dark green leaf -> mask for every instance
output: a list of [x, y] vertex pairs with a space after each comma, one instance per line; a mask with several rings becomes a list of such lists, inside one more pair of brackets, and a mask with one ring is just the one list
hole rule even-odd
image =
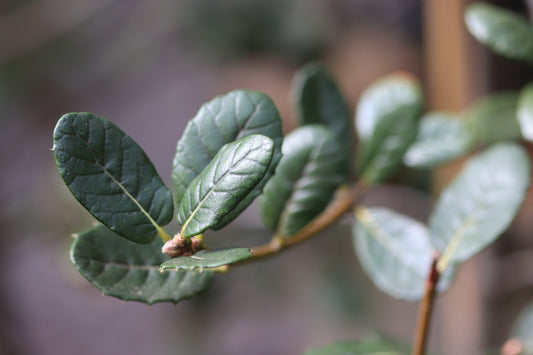
[[306, 65], [297, 72], [293, 81], [292, 90], [298, 109], [298, 117], [302, 125], [311, 124], [322, 124], [328, 126], [338, 139], [346, 160], [346, 173], [349, 174], [350, 170], [350, 159], [353, 139], [351, 135], [350, 110], [337, 85], [331, 76], [321, 64], [317, 63], [311, 63]]
[[394, 348], [390, 345], [381, 340], [373, 340], [369, 341], [351, 341], [339, 342], [329, 345], [312, 349], [305, 352], [305, 355], [401, 355], [404, 354]]
[[209, 271], [200, 272], [182, 271], [162, 274], [159, 270], [160, 264], [169, 259], [161, 253], [162, 242], [159, 238], [153, 243], [146, 245], [139, 245], [126, 240], [103, 226], [99, 226], [77, 236], [71, 248], [71, 260], [85, 278], [105, 294], [124, 300], [129, 300], [152, 304], [158, 302], [175, 302], [189, 298], [206, 289], [213, 283], [213, 273]]
[[324, 210], [330, 201], [336, 189], [344, 179], [344, 160], [342, 154], [342, 148], [333, 134], [329, 129], [321, 125], [306, 125], [294, 131], [285, 138], [283, 146], [283, 155], [275, 174], [267, 184], [259, 201], [262, 217], [266, 226], [276, 231], [281, 236], [289, 236], [296, 233]]
[[442, 253], [438, 266], [442, 271], [447, 265], [464, 262], [493, 242], [509, 225], [519, 210], [530, 182], [530, 164], [528, 155], [522, 147], [514, 143], [501, 143], [490, 148], [471, 159], [456, 178], [445, 189], [438, 200], [429, 220], [429, 224], [433, 243]]
[[521, 92], [519, 97], [518, 108], [518, 114], [517, 114], [523, 138], [533, 143], [533, 83], [529, 83]]
[[379, 80], [366, 89], [361, 98], [357, 107], [356, 124], [360, 140], [359, 165], [363, 180], [369, 183], [376, 183], [385, 179], [401, 165], [404, 154], [416, 137], [418, 126], [418, 120], [422, 107], [423, 98], [418, 81], [409, 75], [396, 73]]
[[270, 137], [274, 142], [274, 153], [267, 172], [263, 178], [245, 198], [212, 229], [220, 229], [236, 218], [261, 193], [264, 186], [275, 170], [281, 156], [281, 147], [283, 136], [281, 129], [281, 120], [274, 104], [268, 96], [262, 93], [245, 90], [237, 90], [216, 98], [203, 105], [197, 114], [188, 124], [177, 146], [177, 151], [174, 159], [172, 176], [174, 181], [176, 204], [180, 204], [188, 187], [192, 182], [205, 168], [211, 161], [223, 145], [252, 134], [260, 134]]
[[178, 257], [165, 262], [161, 266], [161, 270], [190, 270], [210, 268], [214, 268], [238, 262], [250, 258], [252, 255], [249, 249], [245, 248], [230, 248], [228, 249], [223, 249], [203, 250], [198, 252], [192, 256]]
[[[412, 301], [420, 300], [424, 293], [425, 281], [429, 274], [435, 249], [431, 244], [427, 228], [418, 222], [393, 211], [382, 208], [375, 208], [369, 209], [361, 208], [356, 211], [357, 222], [352, 229], [355, 248], [360, 263], [378, 288], [396, 298]], [[444, 291], [451, 284], [453, 273], [447, 273], [441, 279], [438, 286], [440, 292]]]
[[507, 140], [516, 140], [521, 138], [521, 132], [517, 117], [517, 110], [518, 94], [513, 92], [504, 92], [495, 94], [489, 95], [479, 100], [469, 107], [465, 114], [467, 127], [470, 131], [474, 141], [484, 144]]
[[173, 205], [171, 193], [165, 186], [148, 157], [134, 141], [116, 126], [104, 119], [88, 113], [69, 113], [60, 118], [54, 131], [54, 155], [61, 175], [76, 199], [98, 220], [117, 233], [137, 243], [150, 243], [158, 232], [163, 237], [168, 237], [159, 225], [169, 224], [173, 215]]
[[409, 148], [404, 157], [404, 161], [405, 165], [416, 168], [432, 168], [455, 158], [462, 156], [469, 150], [471, 143], [471, 138], [468, 131], [463, 123], [453, 114], [441, 112], [433, 112], [422, 117], [416, 141]]
[[528, 355], [533, 354], [533, 303], [529, 303], [520, 313], [513, 325], [511, 332], [511, 337], [518, 339], [522, 345], [522, 349], [520, 354]]
[[190, 184], [178, 209], [177, 220], [182, 225], [181, 236], [186, 237], [195, 236], [216, 225], [236, 208], [242, 200], [248, 196], [268, 171], [274, 151], [274, 143], [270, 138], [260, 135], [251, 135], [242, 138], [235, 142], [229, 143], [222, 147], [212, 161], [196, 179]]
[[469, 6], [465, 14], [465, 21], [468, 29], [475, 38], [495, 52], [507, 57], [533, 63], [533, 30], [529, 22], [523, 17], [502, 8], [487, 4], [481, 3], [476, 3]]

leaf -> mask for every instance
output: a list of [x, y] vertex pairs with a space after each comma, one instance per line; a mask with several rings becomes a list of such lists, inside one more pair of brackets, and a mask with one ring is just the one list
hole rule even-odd
[[273, 156], [274, 144], [270, 138], [260, 135], [251, 135], [242, 138], [235, 142], [224, 145], [212, 161], [196, 179], [190, 184], [178, 209], [177, 220], [182, 225], [181, 236], [190, 237], [197, 235], [214, 226], [219, 225], [220, 221], [232, 213], [242, 200], [248, 197], [250, 193], [257, 185], [267, 172]]
[[164, 238], [168, 237], [160, 225], [169, 224], [173, 215], [173, 207], [172, 196], [157, 173], [151, 162], [144, 152], [130, 137], [109, 121], [88, 113], [70, 113], [61, 117], [54, 130], [54, 155], [60, 174], [77, 200], [98, 220], [112, 230], [124, 237], [138, 243], [148, 243], [154, 240], [157, 232]]
[[162, 240], [158, 239], [153, 243], [145, 245], [136, 244], [121, 238], [115, 233], [100, 225], [77, 236], [71, 248], [71, 260], [85, 278], [105, 294], [127, 301], [137, 301], [149, 304], [160, 302], [172, 302], [176, 303], [181, 300], [190, 298], [208, 288], [213, 282], [213, 273], [209, 271], [199, 272], [183, 271], [161, 274], [159, 270], [160, 264], [169, 259], [161, 253]]
[[[352, 229], [352, 234], [357, 256], [364, 269], [379, 289], [396, 298], [411, 301], [419, 300], [423, 295], [426, 280], [429, 274], [435, 249], [431, 244], [429, 234], [426, 226], [408, 217], [384, 208], [373, 208], [369, 209], [359, 208], [356, 213], [357, 220]], [[453, 272], [448, 272], [442, 276], [438, 285], [438, 291], [443, 292], [449, 287], [453, 278]]]
[[435, 167], [441, 164], [464, 155], [469, 150], [471, 143], [471, 138], [464, 124], [453, 114], [442, 112], [432, 112], [422, 117], [416, 141], [409, 148], [404, 157], [404, 164], [410, 167], [427, 169]]
[[370, 184], [383, 181], [401, 165], [403, 156], [411, 143], [415, 140], [418, 127], [418, 120], [422, 107], [423, 98], [418, 81], [409, 75], [400, 73], [395, 73], [379, 80], [366, 89], [362, 95], [357, 108], [356, 119], [356, 125], [360, 141], [359, 162], [359, 168], [363, 180]]
[[281, 120], [274, 104], [270, 98], [263, 93], [245, 90], [237, 90], [216, 98], [203, 105], [195, 117], [190, 121], [177, 145], [177, 149], [173, 164], [173, 171], [174, 189], [176, 204], [180, 204], [188, 187], [212, 160], [223, 145], [252, 134], [260, 134], [270, 137], [274, 142], [274, 153], [267, 172], [263, 178], [247, 196], [223, 219], [211, 229], [220, 229], [236, 218], [262, 191], [265, 184], [273, 174], [281, 156], [281, 148], [283, 137], [281, 129]]
[[295, 130], [285, 138], [282, 150], [283, 154], [275, 175], [271, 178], [265, 187], [264, 193], [259, 200], [261, 213], [264, 224], [269, 228], [276, 231], [281, 236], [289, 236], [295, 234], [325, 209], [332, 198], [337, 187], [343, 182], [345, 169], [341, 146], [331, 131], [323, 125], [306, 125]]
[[311, 349], [305, 352], [305, 355], [400, 355], [404, 354], [395, 349], [390, 345], [381, 340], [372, 340], [368, 341], [350, 341], [338, 342], [325, 346]]
[[530, 164], [528, 155], [522, 147], [514, 143], [501, 143], [491, 147], [473, 158], [468, 162], [459, 175], [445, 188], [438, 200], [429, 220], [429, 225], [433, 244], [443, 253], [437, 266], [441, 272], [448, 264], [462, 263], [489, 245], [507, 228], [518, 212], [523, 201], [530, 182]]
[[346, 172], [348, 177], [350, 170], [350, 159], [353, 139], [351, 135], [350, 110], [336, 83], [323, 66], [319, 63], [310, 63], [301, 68], [295, 75], [292, 86], [293, 95], [297, 104], [299, 121], [302, 125], [313, 124], [323, 124], [329, 127], [337, 138], [342, 148], [342, 153], [345, 157], [346, 161]]
[[511, 333], [511, 337], [518, 339], [521, 343], [522, 347], [520, 354], [533, 354], [533, 303], [529, 303], [520, 313], [516, 319], [512, 327]]
[[518, 111], [517, 116], [523, 138], [533, 143], [533, 83], [530, 83], [521, 91], [518, 102]]
[[517, 105], [518, 97], [517, 93], [511, 92], [500, 93], [489, 95], [479, 100], [469, 107], [465, 114], [467, 127], [470, 131], [474, 141], [486, 144], [507, 140], [516, 140], [521, 138], [521, 132], [517, 117]]
[[252, 257], [250, 250], [246, 248], [230, 248], [226, 249], [201, 250], [192, 256], [187, 256], [174, 258], [161, 264], [161, 270], [190, 270], [210, 268], [214, 268], [238, 262]]
[[529, 22], [523, 17], [502, 8], [480, 2], [469, 5], [465, 13], [465, 22], [470, 33], [480, 42], [496, 53], [511, 58], [533, 63], [533, 30]]

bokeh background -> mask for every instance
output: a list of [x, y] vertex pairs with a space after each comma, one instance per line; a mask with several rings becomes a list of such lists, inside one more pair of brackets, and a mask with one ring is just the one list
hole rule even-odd
[[[467, 35], [461, 20], [466, 0], [150, 0], [0, 0], [0, 354], [191, 354], [243, 355], [300, 354], [308, 347], [372, 335], [378, 332], [410, 344], [416, 316], [416, 305], [394, 300], [378, 291], [360, 269], [349, 236], [349, 219], [300, 246], [278, 256], [218, 276], [215, 286], [200, 296], [177, 305], [157, 304], [151, 307], [103, 296], [81, 276], [67, 258], [71, 233], [89, 228], [94, 220], [72, 198], [60, 178], [51, 153], [53, 126], [63, 113], [85, 110], [113, 121], [142, 146], [169, 187], [175, 145], [188, 120], [194, 116], [202, 103], [236, 88], [260, 90], [271, 96], [279, 109], [286, 133], [294, 128], [294, 108], [290, 100], [290, 85], [294, 71], [309, 60], [321, 60], [335, 77], [353, 109], [364, 87], [380, 76], [401, 69], [419, 76], [426, 90], [427, 108], [460, 110], [477, 97], [493, 90], [517, 88], [533, 77], [530, 69], [489, 54]], [[525, 247], [532, 217], [524, 212], [507, 240], [494, 246], [461, 269], [455, 287], [439, 300], [430, 347], [445, 354], [476, 354], [487, 348], [496, 349], [506, 338], [510, 322], [524, 303], [532, 297], [533, 275], [513, 276], [502, 290], [502, 269], [518, 274], [501, 254]], [[371, 205], [389, 205], [424, 221], [438, 187], [457, 170], [452, 166], [433, 175], [404, 169], [391, 184], [373, 190], [366, 201]], [[207, 236], [213, 244], [235, 243], [248, 247], [269, 240], [254, 205], [230, 227]], [[527, 15], [524, 1], [492, 1]]]

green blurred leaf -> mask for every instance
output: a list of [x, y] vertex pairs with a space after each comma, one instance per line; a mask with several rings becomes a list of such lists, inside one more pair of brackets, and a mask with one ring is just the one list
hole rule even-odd
[[282, 150], [283, 155], [275, 174], [265, 186], [264, 193], [259, 200], [262, 218], [267, 227], [276, 231], [281, 236], [290, 236], [299, 231], [326, 208], [333, 196], [336, 189], [343, 181], [345, 169], [342, 148], [337, 139], [329, 129], [321, 125], [306, 125], [294, 131], [285, 138]]
[[522, 137], [527, 140], [533, 143], [533, 83], [530, 83], [521, 91], [518, 102], [518, 111], [517, 115], [519, 124], [521, 129]]
[[148, 243], [154, 240], [156, 233], [166, 236], [160, 225], [169, 224], [173, 215], [173, 207], [172, 196], [157, 173], [151, 162], [144, 152], [130, 137], [109, 121], [88, 113], [70, 113], [61, 117], [54, 130], [54, 154], [60, 174], [77, 200], [97, 219], [109, 228], [124, 237], [138, 243]]
[[522, 348], [520, 354], [525, 355], [529, 355], [533, 354], [533, 302], [531, 302], [522, 310], [516, 319], [512, 327], [510, 336], [517, 339], [521, 342]]
[[182, 225], [181, 236], [190, 237], [197, 235], [214, 226], [218, 226], [221, 220], [234, 211], [242, 200], [248, 197], [250, 193], [257, 185], [268, 171], [273, 156], [274, 144], [270, 138], [260, 135], [249, 135], [231, 143], [224, 145], [210, 163], [199, 176], [191, 182], [178, 209], [177, 220]]
[[359, 168], [362, 175], [362, 179], [369, 183], [376, 183], [385, 179], [401, 165], [403, 156], [409, 146], [416, 138], [418, 127], [418, 119], [422, 108], [423, 100], [421, 91], [418, 81], [411, 76], [401, 73], [395, 73], [379, 80], [366, 89], [362, 95], [357, 108], [356, 125], [360, 139]]
[[295, 75], [292, 86], [292, 93], [297, 104], [298, 112], [298, 117], [302, 125], [313, 124], [322, 124], [328, 126], [338, 139], [346, 160], [346, 173], [349, 178], [350, 169], [350, 159], [353, 139], [351, 135], [350, 110], [336, 83], [330, 75], [322, 65], [318, 63], [310, 63], [301, 68]]
[[369, 341], [351, 341], [337, 342], [326, 346], [314, 348], [306, 351], [304, 355], [402, 355], [403, 353], [397, 350], [392, 346], [381, 340], [373, 340]]
[[169, 259], [161, 253], [162, 242], [159, 238], [153, 243], [145, 245], [135, 244], [121, 237], [101, 225], [77, 236], [71, 248], [71, 259], [83, 276], [103, 293], [126, 301], [130, 300], [151, 304], [158, 302], [177, 302], [184, 299], [190, 298], [206, 289], [213, 283], [213, 273], [209, 271], [200, 272], [182, 271], [162, 274], [159, 270], [160, 264]]
[[471, 138], [468, 131], [463, 123], [453, 114], [441, 112], [431, 112], [422, 117], [416, 141], [409, 148], [404, 157], [404, 165], [416, 168], [432, 168], [446, 162], [464, 155], [469, 150], [471, 143]]
[[263, 93], [245, 90], [238, 90], [215, 98], [211, 101], [203, 105], [195, 117], [190, 121], [177, 145], [177, 149], [173, 164], [173, 171], [174, 189], [176, 204], [180, 204], [188, 187], [192, 182], [205, 168], [211, 161], [223, 145], [252, 134], [260, 134], [270, 137], [274, 142], [274, 153], [267, 172], [263, 178], [245, 198], [212, 229], [220, 229], [236, 218], [261, 193], [264, 186], [275, 170], [281, 156], [281, 147], [283, 136], [281, 129], [281, 120], [274, 104], [270, 98]]
[[517, 117], [518, 94], [513, 92], [503, 92], [489, 95], [477, 101], [469, 107], [465, 113], [467, 127], [470, 131], [474, 141], [484, 144], [488, 144], [500, 141], [509, 140], [516, 140], [521, 138], [521, 132]]
[[509, 225], [517, 214], [524, 199], [530, 182], [530, 163], [528, 155], [522, 147], [514, 143], [501, 143], [487, 149], [470, 160], [459, 174], [444, 190], [438, 200], [429, 220], [429, 224], [433, 243], [442, 253], [438, 266], [441, 271], [449, 264], [460, 263], [465, 261], [492, 243]]
[[[408, 217], [384, 208], [373, 208], [369, 209], [361, 208], [356, 211], [357, 222], [353, 224], [352, 234], [357, 256], [364, 269], [379, 289], [396, 298], [411, 301], [419, 300], [423, 296], [425, 283], [429, 274], [435, 249], [431, 244], [428, 230], [424, 225]], [[439, 292], [446, 290], [452, 282], [453, 272], [444, 274], [438, 285]]]
[[198, 269], [213, 268], [238, 262], [250, 258], [252, 255], [249, 249], [245, 248], [230, 248], [226, 249], [201, 250], [192, 256], [187, 256], [174, 258], [165, 262], [161, 266], [161, 270], [193, 270]]
[[480, 42], [496, 53], [511, 58], [525, 61], [533, 64], [533, 30], [530, 23], [523, 17], [504, 9], [489, 4], [481, 3], [476, 3], [469, 5], [465, 13], [465, 21], [468, 29], [473, 36]]

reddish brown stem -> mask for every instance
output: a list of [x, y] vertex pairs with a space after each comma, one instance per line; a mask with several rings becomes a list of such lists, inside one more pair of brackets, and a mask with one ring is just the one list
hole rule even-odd
[[426, 280], [425, 293], [423, 298], [420, 303], [416, 330], [412, 355], [424, 355], [426, 347], [432, 311], [434, 302], [436, 286], [440, 277], [440, 273], [437, 269], [437, 262], [440, 256], [440, 253], [436, 252], [433, 257], [430, 271]]

